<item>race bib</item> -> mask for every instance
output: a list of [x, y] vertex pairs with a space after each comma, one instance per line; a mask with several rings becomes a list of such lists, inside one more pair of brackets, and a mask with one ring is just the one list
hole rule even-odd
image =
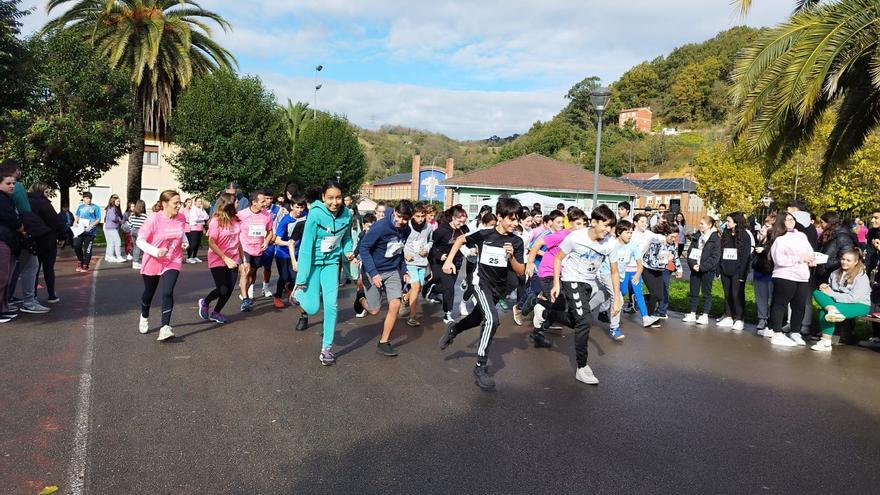
[[386, 248], [385, 257], [387, 258], [391, 258], [395, 256], [400, 253], [403, 249], [404, 243], [398, 241], [396, 242], [391, 242], [387, 244]]
[[496, 247], [484, 245], [481, 251], [479, 260], [480, 264], [497, 267], [507, 267], [507, 257], [505, 249], [501, 247]]
[[341, 236], [330, 236], [322, 238], [320, 247], [322, 253], [328, 253], [336, 249], [339, 243]]
[[697, 248], [692, 248], [688, 257], [691, 261], [692, 260], [699, 262], [701, 258], [702, 253], [702, 249]]
[[249, 237], [257, 237], [262, 238], [266, 236], [266, 231], [265, 226], [261, 225], [249, 225]]
[[737, 250], [736, 248], [725, 248], [724, 250], [723, 248], [722, 258], [725, 260], [732, 260], [734, 261], [738, 259]]

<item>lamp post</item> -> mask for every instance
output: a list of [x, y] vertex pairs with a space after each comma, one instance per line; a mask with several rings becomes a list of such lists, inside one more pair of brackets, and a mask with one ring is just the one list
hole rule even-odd
[[336, 179], [339, 184], [341, 180], [341, 178], [342, 170], [337, 170], [336, 173]]
[[313, 119], [316, 119], [317, 105], [317, 92], [321, 89], [322, 85], [318, 83], [318, 74], [323, 68], [322, 64], [315, 67], [315, 79], [314, 96]]
[[598, 197], [598, 188], [602, 130], [602, 121], [603, 115], [611, 95], [609, 88], [605, 87], [601, 87], [594, 90], [590, 93], [590, 100], [594, 109], [597, 113], [597, 139], [595, 156], [594, 175], [593, 193], [592, 198], [592, 208], [597, 207]]

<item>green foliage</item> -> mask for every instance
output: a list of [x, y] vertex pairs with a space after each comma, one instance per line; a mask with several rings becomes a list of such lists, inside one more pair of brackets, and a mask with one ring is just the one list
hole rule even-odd
[[622, 109], [644, 107], [652, 106], [655, 99], [659, 96], [660, 80], [655, 68], [649, 62], [643, 62], [623, 74], [620, 79], [613, 84], [614, 97], [619, 101]]
[[364, 180], [367, 169], [366, 158], [354, 130], [345, 120], [338, 116], [318, 115], [317, 119], [304, 129], [300, 133], [294, 157], [295, 166], [288, 179], [302, 189], [320, 185], [327, 180], [336, 178], [338, 170], [342, 186], [347, 193], [353, 194], [357, 192]]
[[18, 38], [20, 33], [21, 21], [30, 12], [19, 10], [20, 0], [0, 0], [0, 111], [0, 132], [10, 126], [10, 116], [7, 111], [24, 109], [27, 105], [29, 98], [29, 90], [33, 88], [35, 75], [33, 59], [25, 44]]
[[291, 153], [295, 153], [296, 144], [300, 134], [309, 124], [317, 112], [308, 110], [308, 103], [298, 102], [294, 104], [288, 99], [287, 105], [281, 107], [284, 125], [288, 135], [291, 145]]
[[185, 191], [213, 196], [224, 188], [229, 181], [236, 181], [246, 192], [257, 188], [281, 186], [292, 169], [292, 156], [290, 143], [282, 115], [273, 96], [256, 77], [239, 77], [231, 71], [218, 71], [196, 80], [180, 98], [170, 122], [172, 141], [180, 147], [178, 154], [168, 157], [175, 168], [175, 173]]
[[105, 59], [78, 38], [66, 32], [53, 32], [44, 38], [35, 37], [27, 44], [35, 59], [40, 60], [34, 86], [28, 90], [32, 97], [26, 110], [9, 112], [14, 125], [5, 137], [9, 154], [20, 160], [26, 182], [43, 181], [60, 190], [63, 204], [67, 203], [68, 187], [87, 187], [117, 163], [117, 158], [127, 153], [131, 137], [126, 121], [130, 119], [128, 74], [110, 69]]
[[697, 194], [710, 204], [715, 210], [723, 212], [734, 211], [752, 212], [765, 191], [761, 164], [757, 161], [744, 158], [725, 144], [718, 143], [706, 147], [697, 152], [694, 162], [696, 169]]

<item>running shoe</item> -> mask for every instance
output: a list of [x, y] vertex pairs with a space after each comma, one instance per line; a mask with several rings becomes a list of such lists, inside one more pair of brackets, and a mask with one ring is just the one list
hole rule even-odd
[[13, 318], [5, 316], [0, 316], [0, 324], [6, 323], [11, 321]]
[[772, 330], [768, 328], [764, 328], [766, 329], [756, 331], [758, 332], [755, 333], [760, 336], [768, 338], [772, 338], [774, 334], [773, 330]]
[[552, 342], [544, 334], [544, 332], [539, 329], [534, 329], [528, 336], [528, 342], [532, 343], [535, 348], [552, 348]]
[[17, 312], [9, 311], [1, 313], [0, 314], [0, 318], [14, 319], [15, 318], [20, 315]]
[[880, 337], [870, 337], [870, 338], [858, 342], [859, 346], [872, 349], [880, 349]]
[[89, 271], [90, 270], [88, 265], [83, 265], [81, 271], [83, 273], [88, 273]]
[[194, 257], [196, 258], [192, 258], [194, 259], [196, 263], [201, 263], [204, 261], [197, 257]]
[[784, 347], [796, 347], [798, 344], [783, 333], [778, 334], [774, 333], [769, 342], [773, 345]]
[[[646, 328], [656, 325], [659, 327], [658, 323], [661, 319], [657, 316], [646, 316], [644, 317], [643, 318], [643, 327]], [[688, 321], [686, 319], [682, 321]], [[695, 320], [690, 320], [693, 321]]]
[[798, 332], [791, 332], [789, 336], [789, 337], [796, 345], [801, 346], [806, 346], [806, 342], [804, 340], [802, 335]]
[[19, 307], [20, 311], [27, 313], [35, 314], [39, 314], [48, 313], [50, 310], [50, 308], [43, 306], [35, 301], [28, 304], [27, 303], [23, 304]]
[[267, 284], [263, 284], [262, 292], [264, 297], [266, 298], [270, 298], [274, 296], [274, 293], [272, 292]]
[[421, 325], [419, 320], [412, 316], [410, 316], [407, 320], [407, 324], [412, 327], [418, 327]]
[[254, 297], [254, 284], [253, 284], [251, 285], [250, 285], [247, 292], [248, 292], [247, 297], [249, 299], [253, 299]]
[[620, 328], [610, 328], [609, 331], [611, 338], [616, 341], [622, 341], [625, 339], [625, 335], [622, 332]]
[[624, 313], [631, 314], [635, 313], [635, 309], [633, 304], [631, 302], [627, 302], [624, 306], [622, 310]]
[[521, 326], [522, 326], [523, 322], [522, 316], [522, 312], [518, 307], [514, 306], [513, 309], [513, 318], [516, 325]]
[[487, 366], [476, 365], [473, 371], [476, 385], [482, 390], [487, 391], [491, 391], [495, 389], [495, 384], [494, 377], [489, 374]]
[[765, 319], [760, 319], [757, 324], [756, 326], [756, 330], [764, 330], [767, 326], [767, 320]]
[[545, 321], [544, 315], [545, 309], [543, 305], [536, 305], [533, 314], [533, 328], [542, 328]]
[[132, 261], [133, 259], [132, 255], [131, 254], [127, 254], [125, 258], [127, 262], [128, 261]]
[[134, 262], [132, 264], [132, 269], [140, 269], [142, 265], [140, 264], [142, 263]]
[[298, 320], [295, 329], [297, 331], [305, 331], [308, 326], [308, 318], [307, 314], [303, 313]]
[[364, 296], [362, 292], [358, 292], [355, 299], [353, 303], [353, 310], [356, 318], [362, 318], [366, 316], [366, 310], [362, 304], [362, 300]]
[[283, 300], [279, 297], [274, 297], [273, 304], [275, 308], [282, 309], [285, 307]]
[[664, 320], [668, 319], [668, 315], [665, 313], [658, 313], [654, 316], [656, 316], [661, 319]]
[[589, 365], [583, 367], [578, 369], [576, 373], [576, 379], [581, 382], [587, 384], [593, 385], [597, 385], [599, 382], [591, 369]]
[[15, 297], [10, 297], [8, 300], [8, 305], [18, 307], [22, 305], [24, 301], [22, 299]]
[[201, 319], [205, 320], [209, 320], [209, 306], [207, 302], [206, 302], [204, 298], [200, 298], [198, 301], [198, 314]]
[[392, 357], [398, 356], [398, 352], [394, 348], [390, 341], [386, 342], [379, 342], [377, 346], [377, 352], [385, 356]]
[[51, 304], [56, 304], [60, 302], [61, 301], [59, 297], [56, 295], [48, 298], [47, 302]]
[[160, 330], [159, 334], [156, 341], [164, 341], [175, 338], [175, 335], [172, 330], [172, 327], [168, 325], [164, 325]]
[[697, 318], [695, 323], [698, 325], [708, 325], [709, 323], [707, 314], [703, 313], [705, 314], [702, 314]]
[[329, 366], [335, 364], [336, 360], [335, 355], [331, 352], [330, 348], [324, 348], [319, 356], [320, 363], [325, 366]]
[[439, 341], [439, 346], [441, 350], [445, 349], [453, 342], [455, 337], [454, 328], [454, 322], [452, 322], [447, 324], [446, 330], [441, 337]]
[[149, 323], [148, 318], [141, 316], [139, 318], [139, 333], [144, 334], [148, 333], [149, 329]]
[[736, 320], [732, 326], [732, 330], [737, 333], [742, 332], [744, 328], [744, 322], [741, 320]]
[[209, 319], [217, 323], [224, 324], [228, 322], [227, 318], [219, 312], [215, 311], [212, 311], [210, 315]]
[[252, 307], [251, 306], [251, 300], [250, 298], [246, 298], [242, 300], [240, 307], [240, 311], [243, 312], [247, 312], [251, 311]]
[[682, 322], [687, 323], [695, 323], [697, 318], [695, 313], [692, 312], [687, 314], [683, 317]]
[[828, 352], [832, 350], [832, 341], [829, 339], [821, 339], [815, 344], [811, 346], [811, 350], [823, 352]]
[[410, 308], [408, 304], [402, 303], [398, 312], [398, 316], [401, 317], [406, 317], [410, 315]]
[[507, 299], [503, 299], [499, 300], [499, 306], [500, 306], [502, 310], [506, 311], [510, 309], [510, 308], [506, 300]]
[[80, 273], [83, 271], [83, 265], [81, 264], [77, 264], [75, 271], [75, 272]]
[[717, 323], [717, 327], [728, 328], [732, 327], [734, 322], [732, 318], [728, 317], [726, 317]]
[[452, 312], [446, 312], [444, 316], [443, 321], [444, 323], [448, 324], [455, 321], [452, 315]]

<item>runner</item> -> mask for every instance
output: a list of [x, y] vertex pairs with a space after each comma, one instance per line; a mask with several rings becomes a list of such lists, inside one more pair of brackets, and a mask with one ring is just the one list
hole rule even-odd
[[256, 273], [262, 264], [262, 256], [265, 252], [274, 238], [272, 230], [272, 219], [265, 209], [265, 194], [259, 190], [251, 193], [249, 206], [245, 209], [238, 212], [238, 218], [241, 223], [240, 238], [244, 258], [240, 267], [240, 288], [242, 301], [240, 309], [243, 313], [252, 310], [252, 301], [249, 290], [256, 280]]
[[324, 310], [322, 350], [319, 356], [320, 363], [326, 366], [335, 364], [336, 358], [332, 351], [337, 315], [338, 273], [340, 261], [343, 256], [350, 260], [354, 259], [350, 225], [352, 220], [350, 211], [342, 206], [342, 189], [338, 182], [331, 180], [326, 182], [322, 189], [322, 200], [313, 202], [310, 206], [300, 246], [294, 300], [300, 304], [303, 311], [309, 315], [315, 315], [319, 310], [323, 299]]
[[432, 237], [433, 231], [426, 221], [426, 209], [424, 203], [415, 205], [413, 216], [409, 225], [410, 231], [404, 250], [404, 256], [406, 260], [406, 270], [409, 275], [410, 289], [406, 296], [408, 303], [401, 306], [401, 316], [408, 316], [407, 324], [413, 327], [421, 326], [416, 316], [418, 312], [418, 299], [421, 289], [425, 282], [428, 263], [428, 257], [433, 242]]
[[[487, 211], [482, 214], [479, 222], [473, 223], [469, 226], [470, 232], [464, 234], [466, 239], [465, 244], [461, 247], [460, 252], [464, 255], [465, 263], [465, 276], [462, 281], [460, 287], [463, 293], [459, 307], [460, 311], [460, 317], [466, 316], [471, 312], [467, 305], [470, 303], [476, 306], [475, 293], [471, 281], [473, 278], [473, 273], [478, 264], [479, 250], [475, 243], [468, 240], [469, 236], [474, 233], [483, 230], [493, 230], [497, 223], [497, 218], [491, 211]], [[449, 322], [454, 321], [451, 310], [444, 315], [444, 323], [448, 324]], [[502, 298], [500, 302], [502, 309], [507, 310]], [[489, 208], [487, 205], [483, 208]]]
[[[634, 227], [630, 221], [622, 220], [617, 223], [615, 229], [617, 244], [614, 258], [606, 258], [602, 265], [600, 272], [604, 280], [604, 284], [600, 284], [600, 288], [606, 291], [602, 311], [606, 312], [610, 307], [613, 294], [609, 294], [608, 290], [611, 286], [611, 264], [616, 262], [618, 267], [618, 275], [622, 267], [625, 271], [624, 277], [619, 285], [620, 292], [623, 296], [627, 295], [630, 284], [634, 287], [634, 295], [642, 320], [642, 326], [647, 328], [653, 325], [658, 321], [659, 317], [649, 315], [642, 292], [641, 279], [643, 267], [639, 248], [631, 241]], [[609, 330], [612, 338], [619, 341], [625, 338], [620, 328], [620, 311], [615, 315], [610, 315], [610, 322], [611, 326]], [[634, 259], [637, 267], [634, 271], [630, 271], [628, 267]]]
[[410, 234], [409, 222], [414, 212], [414, 206], [410, 200], [401, 200], [392, 211], [392, 215], [376, 222], [358, 245], [359, 256], [363, 265], [365, 294], [358, 302], [370, 315], [376, 315], [380, 313], [382, 292], [384, 292], [388, 302], [388, 311], [385, 317], [382, 334], [377, 346], [377, 352], [390, 357], [398, 355], [390, 341], [390, 336], [399, 313], [403, 291], [403, 286], [409, 282], [404, 255], [404, 246]]
[[141, 273], [144, 283], [139, 330], [143, 335], [149, 331], [149, 314], [151, 302], [161, 284], [162, 306], [161, 327], [157, 340], [164, 341], [175, 336], [170, 325], [171, 316], [174, 304], [173, 293], [183, 263], [183, 251], [188, 245], [184, 232], [187, 219], [180, 213], [181, 203], [180, 195], [174, 190], [166, 190], [161, 193], [159, 200], [153, 207], [154, 214], [149, 217], [138, 233], [138, 246], [144, 252]]
[[[554, 279], [550, 294], [553, 302], [562, 294], [565, 298], [570, 321], [575, 331], [575, 349], [578, 368], [575, 375], [577, 380], [587, 384], [595, 385], [599, 382], [588, 364], [588, 342], [592, 316], [591, 312], [601, 304], [604, 294], [598, 285], [603, 280], [598, 276], [598, 271], [605, 258], [611, 256], [616, 248], [613, 239], [609, 235], [616, 222], [614, 214], [606, 205], [600, 205], [591, 212], [590, 228], [574, 232], [562, 242], [554, 259]], [[611, 279], [613, 299], [611, 315], [619, 313], [622, 303], [619, 290], [620, 280], [616, 263], [611, 263]]]
[[75, 213], [74, 228], [74, 248], [78, 262], [76, 272], [87, 272], [89, 268], [92, 255], [92, 247], [94, 239], [97, 233], [97, 225], [101, 218], [101, 209], [96, 205], [92, 204], [92, 194], [87, 191], [82, 193], [82, 203], [77, 208]]
[[[240, 262], [242, 258], [242, 249], [240, 241], [240, 234], [241, 226], [237, 216], [236, 206], [237, 200], [232, 193], [222, 193], [218, 199], [208, 226], [208, 266], [216, 287], [204, 298], [198, 301], [199, 316], [204, 320], [210, 320], [222, 324], [227, 322], [226, 318], [221, 312], [233, 292]], [[217, 301], [213, 311], [210, 310], [210, 304]]]
[[[479, 262], [471, 281], [477, 300], [477, 305], [472, 312], [457, 323], [450, 322], [439, 343], [441, 349], [447, 348], [459, 333], [481, 325], [481, 334], [477, 352], [477, 362], [474, 370], [475, 382], [482, 390], [489, 391], [495, 388], [494, 378], [488, 371], [488, 351], [495, 333], [500, 323], [495, 305], [508, 293], [508, 270], [519, 276], [525, 273], [522, 239], [512, 233], [519, 223], [519, 211], [521, 206], [518, 200], [510, 198], [500, 198], [495, 209], [498, 219], [495, 229], [476, 231], [467, 240], [474, 243], [479, 251]], [[466, 241], [465, 236], [458, 236], [444, 260], [443, 272], [449, 275], [454, 275], [458, 269], [455, 264], [455, 257]]]
[[[675, 274], [676, 278], [681, 278], [683, 273], [675, 245], [677, 234], [673, 226], [665, 222], [660, 222], [654, 227], [652, 232], [646, 233], [642, 240], [647, 239], [648, 246], [644, 253], [642, 260], [644, 265], [643, 278], [649, 290], [649, 297], [647, 301], [648, 315], [657, 316], [661, 319], [666, 319], [666, 313], [662, 302], [668, 298], [669, 280], [665, 273]], [[651, 327], [659, 327], [661, 323], [655, 322]]]
[[[280, 218], [275, 229], [275, 260], [278, 270], [278, 279], [274, 296], [274, 306], [280, 309], [284, 308], [284, 291], [291, 289], [295, 280], [296, 260], [308, 211], [306, 197], [297, 193], [292, 196], [290, 203], [290, 209], [289, 213]], [[304, 328], [307, 324], [307, 316], [304, 312], [300, 318], [306, 318]]]
[[[263, 274], [262, 293], [263, 297], [273, 297], [274, 294], [270, 288], [272, 268], [277, 250], [273, 239], [261, 256], [261, 266], [263, 270]], [[273, 196], [269, 190], [264, 190], [264, 210], [268, 213], [272, 223], [270, 228], [274, 238], [275, 227], [277, 227], [279, 219], [287, 214], [282, 212], [281, 206], [273, 202]]]
[[362, 225], [363, 230], [358, 234], [357, 241], [354, 247], [355, 258], [351, 262], [352, 265], [357, 267], [358, 274], [356, 280], [356, 292], [353, 306], [356, 318], [361, 318], [366, 317], [367, 313], [360, 301], [365, 295], [363, 281], [363, 276], [362, 265], [357, 248], [365, 235], [377, 221], [376, 215], [372, 213], [368, 213], [363, 216]]
[[[432, 294], [438, 286], [442, 295], [442, 307], [444, 315], [444, 322], [448, 324], [453, 321], [451, 315], [454, 302], [455, 283], [458, 275], [445, 273], [442, 267], [450, 255], [451, 249], [458, 238], [469, 232], [466, 224], [468, 215], [462, 207], [456, 205], [444, 212], [444, 220], [434, 233], [432, 250], [430, 254], [432, 278], [423, 290], [423, 296], [427, 302], [440, 303]], [[463, 257], [461, 251], [454, 253], [453, 262], [457, 273], [461, 266]]]

